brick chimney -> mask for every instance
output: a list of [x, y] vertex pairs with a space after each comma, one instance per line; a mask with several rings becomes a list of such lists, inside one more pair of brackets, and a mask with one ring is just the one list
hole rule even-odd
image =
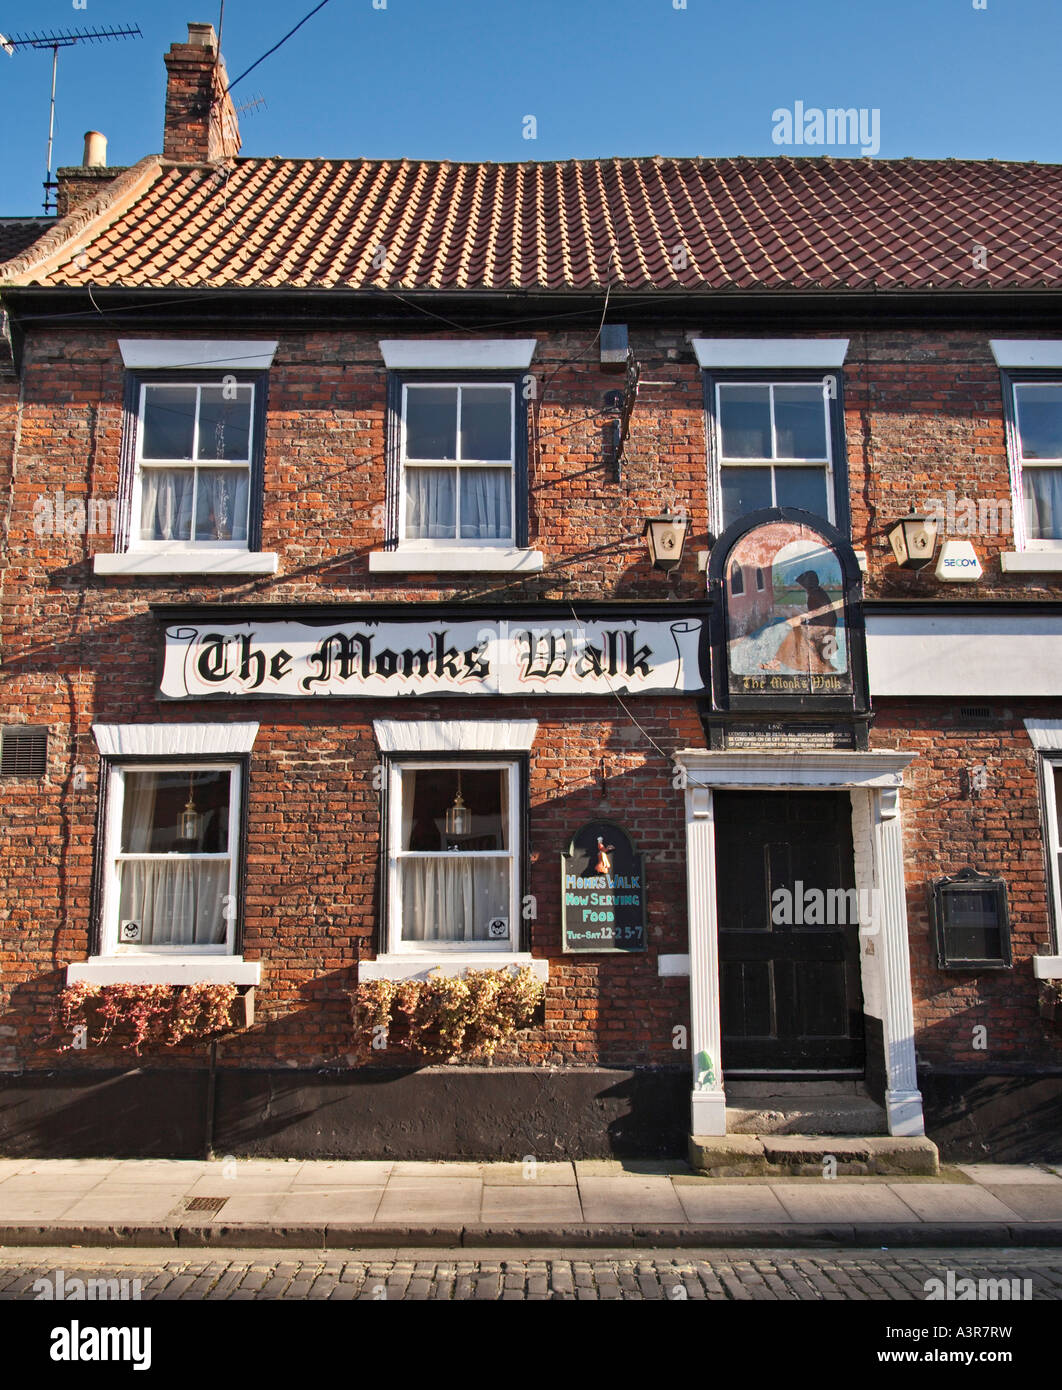
[[111, 181], [125, 171], [125, 166], [108, 166], [106, 162], [107, 140], [99, 131], [85, 132], [84, 156], [82, 166], [66, 166], [58, 168], [56, 176], [57, 181], [56, 212], [60, 218], [95, 196]]
[[210, 23], [189, 23], [187, 43], [173, 43], [164, 57], [168, 74], [164, 134], [163, 157], [182, 162], [214, 162], [234, 157], [242, 146], [235, 109], [226, 89], [228, 81], [224, 62], [219, 53], [217, 35]]

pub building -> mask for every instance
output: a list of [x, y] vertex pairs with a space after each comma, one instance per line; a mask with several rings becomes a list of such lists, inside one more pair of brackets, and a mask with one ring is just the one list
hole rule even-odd
[[[1062, 264], [1062, 167], [976, 161], [642, 158], [511, 164], [244, 157], [213, 28], [195, 23], [168, 52], [163, 153], [114, 169], [93, 132], [83, 165], [59, 171], [59, 217], [0, 224], [4, 359], [0, 406], [4, 466], [0, 1148], [10, 1154], [544, 1158], [766, 1154], [773, 1135], [892, 1138], [908, 1160], [1058, 1157], [1062, 746]], [[424, 1058], [391, 1038], [365, 1052], [351, 1012], [358, 985], [527, 967], [545, 988], [541, 1009], [494, 1057]], [[68, 985], [236, 985], [244, 1007], [222, 1034], [133, 1052], [56, 1033], [56, 1001]]]

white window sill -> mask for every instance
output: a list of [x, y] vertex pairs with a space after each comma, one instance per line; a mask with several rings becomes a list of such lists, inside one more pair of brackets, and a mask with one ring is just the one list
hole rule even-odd
[[1062, 979], [1062, 956], [1033, 956], [1034, 978], [1050, 980]]
[[369, 556], [369, 570], [374, 573], [498, 572], [535, 572], [543, 569], [544, 559], [541, 551], [530, 549], [508, 549], [487, 547], [443, 549], [400, 548], [394, 551], [372, 551]]
[[1047, 550], [1041, 551], [1001, 552], [1001, 568], [1004, 573], [1013, 573], [1062, 572], [1062, 549], [1055, 551]]
[[258, 985], [261, 981], [261, 961], [245, 961], [241, 956], [220, 955], [186, 956], [156, 955], [145, 953], [134, 957], [116, 957], [94, 956], [84, 962], [72, 963], [66, 968], [66, 983], [85, 982], [99, 985], [116, 984], [165, 984], [184, 985], [202, 983], [229, 983], [237, 985]]
[[440, 952], [436, 955], [413, 953], [382, 955], [373, 960], [359, 962], [359, 982], [380, 979], [396, 980], [426, 979], [433, 970], [441, 970], [446, 977], [462, 978], [468, 969], [476, 970], [531, 967], [536, 978], [544, 982], [549, 978], [549, 960], [533, 958], [528, 952], [485, 952], [452, 954]]
[[122, 553], [97, 553], [94, 557], [94, 573], [98, 575], [234, 574], [277, 574], [279, 566], [279, 555], [275, 552], [253, 552], [235, 549], [213, 549], [200, 552], [135, 550]]

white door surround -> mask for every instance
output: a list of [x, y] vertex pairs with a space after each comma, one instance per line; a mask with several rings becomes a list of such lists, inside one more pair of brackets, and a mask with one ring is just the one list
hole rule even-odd
[[878, 892], [859, 896], [875, 902], [874, 920], [860, 924], [864, 1011], [881, 1019], [884, 1039], [886, 1082], [885, 1106], [891, 1135], [924, 1135], [922, 1100], [917, 1084], [913, 1030], [913, 1013], [899, 798], [903, 771], [915, 754], [898, 751], [731, 752], [687, 749], [674, 754], [685, 783], [691, 1012], [690, 1048], [693, 1060], [692, 1134], [706, 1136], [726, 1135], [726, 1103], [721, 1066], [721, 1032], [713, 790], [848, 790], [852, 799], [856, 880], [858, 888], [875, 888]]

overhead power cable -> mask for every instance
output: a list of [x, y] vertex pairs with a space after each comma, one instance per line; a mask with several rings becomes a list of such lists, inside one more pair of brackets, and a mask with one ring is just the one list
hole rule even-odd
[[330, 0], [321, 0], [318, 4], [299, 21], [296, 25], [265, 53], [229, 83], [226, 89], [226, 94], [267, 58], [277, 51], [290, 38], [311, 18], [327, 4]]

